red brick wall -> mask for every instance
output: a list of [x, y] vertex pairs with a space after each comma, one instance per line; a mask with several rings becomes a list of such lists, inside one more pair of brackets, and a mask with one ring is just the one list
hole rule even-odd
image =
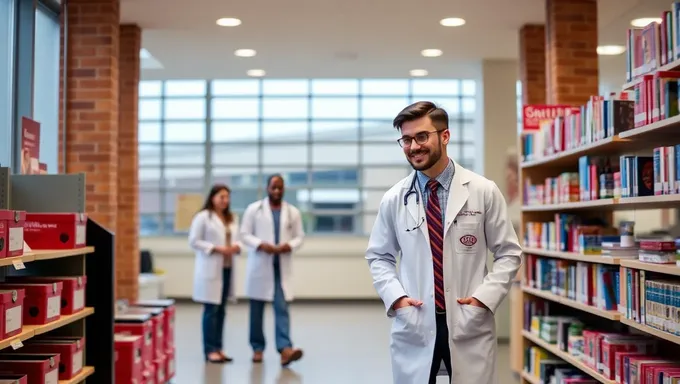
[[546, 0], [546, 45], [547, 97], [549, 104], [583, 105], [590, 96], [599, 94], [598, 56], [596, 52], [598, 41], [597, 0]]
[[139, 253], [139, 214], [138, 149], [138, 93], [140, 74], [141, 29], [135, 25], [123, 25], [120, 27], [119, 88], [118, 165], [118, 210], [116, 236], [116, 263], [117, 297], [135, 301], [138, 295]]
[[546, 100], [546, 66], [545, 43], [545, 27], [542, 25], [525, 25], [520, 29], [519, 38], [519, 42], [520, 50], [519, 55], [520, 77], [522, 88], [522, 94], [523, 104], [545, 104]]

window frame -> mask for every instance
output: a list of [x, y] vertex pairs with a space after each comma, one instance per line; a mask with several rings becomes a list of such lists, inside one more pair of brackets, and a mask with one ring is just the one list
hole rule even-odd
[[[386, 113], [375, 111], [367, 115], [362, 109], [366, 101], [402, 100], [406, 103], [429, 99], [435, 102], [439, 99], [458, 104], [455, 113], [449, 113], [450, 127], [454, 133], [451, 145], [456, 154], [461, 153], [463, 148], [474, 143], [463, 141], [461, 133], [464, 128], [478, 125], [477, 111], [481, 108], [477, 95], [463, 92], [463, 81], [474, 82], [474, 90], [478, 92], [478, 79], [446, 79], [448, 83], [457, 82], [457, 94], [446, 94], [445, 90], [429, 96], [413, 94], [414, 83], [420, 79], [205, 79], [205, 96], [189, 95], [166, 95], [166, 79], [160, 82], [161, 94], [139, 94], [140, 104], [146, 100], [158, 100], [160, 105], [159, 118], [140, 120], [140, 125], [160, 126], [160, 141], [140, 141], [140, 146], [160, 148], [160, 163], [156, 165], [147, 163], [142, 166], [145, 170], [159, 169], [160, 179], [154, 188], [152, 180], [142, 188], [147, 192], [158, 191], [160, 212], [143, 214], [145, 220], [152, 216], [157, 217], [159, 233], [145, 236], [185, 236], [167, 225], [174, 211], [166, 206], [166, 194], [177, 191], [178, 187], [165, 185], [165, 169], [203, 169], [205, 175], [202, 184], [193, 188], [178, 188], [183, 191], [208, 191], [214, 181], [228, 181], [235, 184], [229, 186], [235, 190], [258, 191], [253, 202], [266, 196], [265, 179], [272, 173], [284, 173], [287, 180], [286, 191], [288, 195], [303, 190], [308, 191], [308, 201], [298, 206], [304, 217], [305, 232], [309, 235], [366, 236], [371, 228], [363, 228], [366, 215], [374, 215], [376, 207], [366, 207], [366, 193], [390, 189], [365, 183], [363, 179], [365, 170], [395, 170], [403, 168], [405, 176], [410, 173], [412, 167], [405, 161], [396, 160], [402, 155], [396, 140], [397, 136]], [[205, 119], [165, 119], [167, 100], [205, 99]], [[356, 100], [358, 115], [347, 118], [340, 113], [320, 118], [314, 118], [314, 105], [320, 100]], [[172, 123], [199, 123], [205, 129], [199, 133], [205, 140], [192, 139], [167, 141], [167, 125]], [[296, 116], [286, 111], [272, 112], [275, 117], [269, 118], [262, 114], [267, 100], [305, 100], [307, 109]], [[213, 113], [212, 107], [229, 108], [229, 101], [248, 99], [253, 108], [257, 105], [258, 114], [241, 118]], [[165, 161], [169, 148], [197, 147], [202, 143], [203, 161], [188, 163]], [[327, 149], [344, 147], [356, 157], [356, 161], [315, 161], [314, 156], [320, 146]], [[338, 199], [338, 205], [346, 198], [350, 208], [315, 207], [311, 201], [313, 192], [321, 190], [337, 191], [330, 199]], [[336, 232], [316, 231], [315, 224], [321, 217], [332, 217], [337, 228], [345, 217], [352, 217], [353, 232]], [[264, 150], [286, 148], [304, 152], [304, 161], [287, 161], [283, 155], [280, 161], [266, 161]], [[366, 163], [365, 148], [378, 148], [382, 145], [387, 149], [392, 145], [395, 152], [394, 158]], [[279, 89], [273, 93], [265, 93], [266, 81], [296, 81], [299, 86], [298, 91], [287, 94]], [[247, 161], [239, 162], [213, 152], [220, 149], [229, 152], [240, 148], [249, 152]], [[380, 81], [387, 81], [405, 91], [398, 94], [380, 91], [375, 87]], [[215, 129], [239, 129], [240, 123], [247, 132], [230, 140], [228, 132], [222, 132], [214, 139]], [[307, 126], [305, 131], [291, 131], [292, 137], [286, 137], [285, 128], [280, 139], [275, 132], [277, 124], [294, 128]], [[336, 95], [328, 87], [334, 81], [347, 81]], [[463, 113], [463, 100], [474, 101], [475, 112]], [[342, 197], [344, 190], [357, 190], [357, 197]], [[362, 94], [365, 82], [374, 87], [369, 94]], [[321, 92], [315, 93], [313, 87], [326, 81]], [[383, 138], [384, 133], [394, 134], [395, 140]], [[348, 92], [350, 84], [356, 84], [356, 92]], [[240, 81], [231, 93], [230, 83]], [[347, 126], [345, 137], [338, 139], [332, 136], [342, 136], [345, 131], [343, 124]], [[329, 124], [327, 129], [313, 129], [324, 124]]]

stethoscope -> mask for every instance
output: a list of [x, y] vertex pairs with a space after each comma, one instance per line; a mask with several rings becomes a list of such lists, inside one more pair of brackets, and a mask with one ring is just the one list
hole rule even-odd
[[[415, 202], [417, 206], [419, 206], [420, 200], [420, 194], [419, 189], [417, 183], [417, 174], [414, 174], [411, 184], [409, 188], [404, 196], [404, 206], [408, 207], [408, 200], [410, 195], [415, 194]], [[421, 217], [420, 213], [420, 209], [421, 208], [417, 207], [418, 214], [418, 218], [416, 221], [417, 225], [412, 228], [408, 228], [404, 231], [409, 232], [418, 230], [422, 226], [425, 221], [425, 217]]]
[[[285, 209], [286, 213], [287, 224], [286, 228], [289, 230], [293, 229], [292, 228], [292, 218], [290, 209]], [[266, 200], [260, 200], [258, 207], [256, 210], [256, 214], [258, 212], [264, 212], [263, 207], [264, 201]], [[281, 210], [284, 211], [283, 204], [281, 206]]]

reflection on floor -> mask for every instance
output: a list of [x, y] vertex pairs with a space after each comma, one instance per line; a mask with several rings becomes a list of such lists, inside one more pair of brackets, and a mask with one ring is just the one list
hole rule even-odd
[[[391, 384], [391, 376], [388, 345], [389, 320], [385, 317], [383, 307], [378, 303], [324, 304], [294, 303], [291, 310], [292, 336], [296, 346], [304, 348], [305, 358], [286, 369], [282, 369], [273, 343], [273, 315], [270, 307], [266, 314], [265, 329], [268, 343], [264, 364], [254, 364], [250, 362], [251, 352], [248, 342], [248, 317], [247, 304], [228, 305], [225, 335], [225, 346], [228, 353], [235, 359], [234, 363], [223, 365], [204, 364], [201, 349], [201, 329], [200, 325], [201, 307], [194, 304], [179, 304], [177, 309], [176, 332], [177, 351], [175, 383], [180, 384], [358, 384]], [[499, 384], [513, 384], [517, 382], [508, 369], [508, 346], [499, 346]], [[447, 383], [447, 378], [441, 377], [437, 384]]]

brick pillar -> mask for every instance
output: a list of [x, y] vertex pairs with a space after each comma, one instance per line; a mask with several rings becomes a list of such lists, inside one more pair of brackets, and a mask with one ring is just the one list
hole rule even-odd
[[525, 25], [520, 29], [519, 42], [520, 50], [519, 54], [520, 74], [520, 78], [522, 86], [522, 94], [523, 104], [546, 104], [546, 80], [545, 27], [542, 25]]
[[139, 251], [139, 217], [138, 196], [139, 192], [138, 173], [138, 95], [140, 70], [141, 29], [136, 25], [120, 25], [119, 87], [118, 166], [118, 210], [116, 234], [116, 264], [117, 298], [121, 299], [136, 300], [138, 295], [138, 279], [140, 262]]
[[596, 52], [598, 41], [597, 0], [546, 0], [546, 47], [547, 99], [548, 103], [579, 106], [586, 103], [590, 96], [599, 94], [598, 56]]
[[[68, 173], [86, 173], [86, 213], [103, 226], [115, 232], [117, 215], [118, 123], [119, 86], [118, 80], [119, 30], [119, 0], [69, 0], [66, 5], [67, 29], [62, 28], [62, 58], [66, 53], [66, 79], [61, 79], [67, 93], [65, 97], [60, 92], [60, 105], [66, 105], [66, 117], [60, 108], [60, 171]], [[61, 140], [64, 129], [66, 133], [65, 142]], [[65, 163], [61, 158], [65, 154]]]

